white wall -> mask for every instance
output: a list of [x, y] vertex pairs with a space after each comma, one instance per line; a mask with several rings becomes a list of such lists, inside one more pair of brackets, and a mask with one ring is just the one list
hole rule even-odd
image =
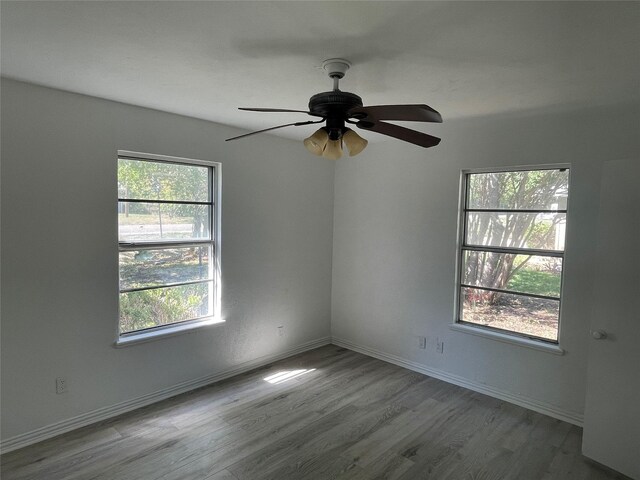
[[[240, 131], [212, 123], [2, 79], [2, 390], [2, 440], [92, 411], [225, 370], [260, 357], [276, 355], [330, 335], [330, 300], [334, 162], [308, 155], [300, 143], [264, 135], [233, 144], [222, 141]], [[118, 311], [116, 150], [120, 149], [217, 161], [223, 164], [222, 260], [224, 324], [149, 343], [117, 349], [113, 347]], [[55, 395], [54, 378], [66, 375], [70, 388], [67, 394]], [[276, 326], [285, 325], [285, 338], [278, 338]]]
[[[373, 144], [358, 157], [342, 159], [335, 163], [309, 155], [298, 143], [266, 135], [231, 144], [221, 140], [239, 132], [225, 126], [2, 79], [2, 302], [2, 440], [76, 416], [219, 372], [263, 356], [276, 355], [331, 334], [338, 339], [454, 377], [579, 419], [584, 409], [586, 361], [601, 169], [604, 161], [639, 157], [638, 107], [611, 107], [561, 113], [554, 112], [452, 121], [427, 129], [444, 138], [440, 146], [427, 150], [394, 141]], [[572, 163], [561, 343], [567, 354], [558, 356], [449, 330], [453, 315], [454, 273], [459, 175], [462, 168], [556, 163]], [[121, 149], [212, 160], [223, 162], [223, 325], [118, 350], [112, 347], [117, 316], [116, 152]], [[439, 336], [446, 342], [444, 355], [418, 349], [413, 335]], [[71, 388], [67, 395], [55, 395], [54, 378], [66, 375]], [[277, 338], [276, 325], [285, 324], [286, 338]]]
[[[491, 391], [579, 423], [584, 410], [588, 334], [591, 310], [593, 263], [598, 212], [600, 176], [603, 161], [621, 158], [638, 158], [640, 150], [638, 135], [640, 112], [638, 106], [599, 108], [569, 112], [532, 112], [527, 114], [452, 121], [425, 129], [444, 138], [438, 147], [427, 150], [398, 142], [375, 144], [358, 157], [336, 163], [332, 300], [332, 335], [335, 341], [384, 357], [395, 358], [473, 386]], [[454, 312], [456, 240], [460, 171], [464, 168], [571, 163], [571, 178], [560, 342], [567, 354], [560, 356], [451, 330]], [[416, 334], [444, 338], [444, 354], [437, 354], [434, 347], [418, 350]]]

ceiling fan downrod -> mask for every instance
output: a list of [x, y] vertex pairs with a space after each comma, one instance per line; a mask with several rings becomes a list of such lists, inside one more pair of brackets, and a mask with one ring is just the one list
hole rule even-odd
[[351, 66], [350, 62], [346, 60], [338, 58], [334, 58], [323, 61], [322, 66], [325, 71], [327, 71], [329, 77], [333, 79], [333, 90], [338, 92], [339, 88], [339, 80], [343, 78], [348, 70]]

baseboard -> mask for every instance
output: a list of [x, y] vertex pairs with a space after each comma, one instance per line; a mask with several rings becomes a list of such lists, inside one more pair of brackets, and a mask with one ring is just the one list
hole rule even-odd
[[85, 426], [155, 403], [160, 401], [231, 377], [291, 356], [332, 343], [330, 337], [324, 337], [319, 339], [302, 344], [296, 347], [277, 354], [264, 356], [238, 365], [230, 369], [215, 374], [184, 382], [162, 390], [113, 405], [101, 408], [9, 438], [0, 442], [0, 452], [4, 454]]
[[481, 393], [500, 399], [578, 426], [583, 427], [583, 414], [578, 412], [566, 410], [542, 401], [521, 395], [517, 395], [497, 388], [473, 382], [461, 377], [436, 369], [372, 348], [354, 343], [348, 340], [332, 337], [331, 343], [411, 370]]

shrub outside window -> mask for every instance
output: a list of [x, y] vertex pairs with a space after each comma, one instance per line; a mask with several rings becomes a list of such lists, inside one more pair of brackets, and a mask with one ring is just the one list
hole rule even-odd
[[118, 158], [118, 226], [119, 248], [119, 334], [120, 338], [188, 323], [200, 322], [214, 318], [217, 307], [217, 277], [216, 212], [217, 164], [170, 157], [148, 156], [128, 156], [120, 154]]
[[464, 172], [463, 177], [463, 200], [459, 257], [457, 322], [558, 344], [559, 322], [569, 180], [569, 168], [554, 168], [484, 172]]

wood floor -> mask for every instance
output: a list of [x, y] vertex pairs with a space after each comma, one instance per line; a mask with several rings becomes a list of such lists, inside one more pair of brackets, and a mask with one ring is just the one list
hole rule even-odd
[[290, 358], [225, 381], [1, 456], [1, 480], [29, 479], [136, 480], [222, 480], [383, 479], [416, 480], [479, 479], [557, 480], [620, 479], [627, 478], [603, 469], [580, 456], [581, 428], [354, 352], [330, 345]]

